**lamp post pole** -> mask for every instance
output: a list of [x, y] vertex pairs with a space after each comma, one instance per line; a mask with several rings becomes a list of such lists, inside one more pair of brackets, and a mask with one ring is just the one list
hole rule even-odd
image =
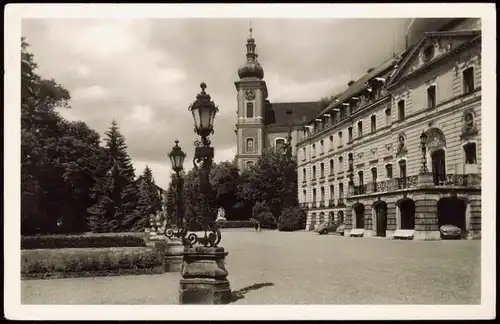
[[176, 235], [180, 240], [183, 226], [183, 214], [182, 216], [180, 208], [182, 201], [182, 194], [183, 180], [180, 173], [183, 169], [183, 164], [186, 154], [182, 150], [179, 145], [179, 140], [175, 140], [175, 145], [172, 150], [168, 155], [169, 159], [171, 160], [172, 168], [176, 175], [176, 205], [175, 209], [176, 213], [177, 233]]
[[421, 146], [422, 154], [421, 160], [422, 164], [421, 169], [421, 173], [425, 173], [428, 172], [427, 164], [426, 153], [427, 136], [428, 135], [424, 132], [423, 131], [420, 137]]
[[[210, 146], [211, 142], [208, 136], [214, 133], [213, 124], [218, 108], [205, 91], [206, 85], [203, 81], [200, 85], [202, 91], [196, 96], [196, 100], [188, 107], [193, 116], [195, 126], [194, 131], [200, 138], [195, 141], [195, 151], [193, 161], [194, 169], [199, 172], [200, 185], [204, 198], [202, 202], [202, 215], [197, 215], [184, 225], [181, 239], [184, 245], [183, 262], [181, 273], [179, 304], [227, 304], [231, 298], [230, 284], [227, 278], [228, 273], [224, 265], [224, 260], [228, 253], [222, 247], [218, 247], [222, 236], [215, 219], [215, 213], [213, 209], [212, 189], [209, 180], [209, 176], [214, 156], [214, 148]], [[199, 230], [200, 224], [205, 236], [200, 237], [195, 233], [187, 233], [192, 225], [198, 226], [195, 230]]]

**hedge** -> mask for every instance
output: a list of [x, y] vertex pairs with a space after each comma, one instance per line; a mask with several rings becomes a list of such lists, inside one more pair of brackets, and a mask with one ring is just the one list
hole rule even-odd
[[278, 221], [278, 231], [294, 231], [301, 230], [305, 229], [306, 225], [306, 215], [301, 209], [297, 208], [285, 208], [282, 212], [280, 217]]
[[145, 239], [141, 236], [128, 234], [118, 235], [114, 235], [110, 234], [106, 235], [85, 235], [47, 235], [27, 236], [21, 237], [21, 250], [36, 249], [53, 249], [76, 248], [97, 248], [120, 247], [146, 247]]
[[221, 228], [253, 228], [254, 226], [254, 224], [250, 221], [224, 221], [226, 222], [222, 222], [218, 223], [220, 229]]
[[118, 247], [113, 248], [96, 248], [55, 249], [21, 250], [21, 275], [23, 279], [36, 278], [73, 277], [128, 274], [151, 273], [162, 273], [161, 260], [160, 256], [149, 248], [137, 247]]

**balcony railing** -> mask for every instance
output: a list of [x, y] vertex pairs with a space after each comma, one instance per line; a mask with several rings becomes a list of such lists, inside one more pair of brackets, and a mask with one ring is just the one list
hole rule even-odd
[[418, 177], [416, 174], [415, 176], [411, 176], [407, 177], [396, 178], [396, 188], [394, 189], [402, 189], [413, 188], [417, 187], [418, 183]]
[[328, 207], [334, 207], [335, 205], [335, 200], [334, 199], [330, 199], [329, 201], [328, 199]]
[[323, 200], [319, 202], [319, 207], [325, 207], [325, 201]]
[[365, 194], [367, 191], [367, 186], [365, 185], [360, 185], [358, 186], [354, 186], [353, 189], [353, 195], [358, 195]]

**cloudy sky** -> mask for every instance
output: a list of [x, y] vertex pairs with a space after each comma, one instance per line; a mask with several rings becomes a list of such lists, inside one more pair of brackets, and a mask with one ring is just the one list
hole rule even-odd
[[[72, 95], [71, 109], [61, 112], [69, 120], [82, 120], [102, 135], [115, 118], [126, 138], [137, 175], [143, 171], [145, 165], [149, 165], [159, 186], [167, 188], [171, 166], [166, 156], [177, 138], [187, 155], [186, 168], [191, 169], [194, 136], [191, 116], [187, 109], [199, 91], [199, 83], [204, 80], [208, 86], [207, 91], [220, 109], [215, 121], [216, 132], [211, 140], [215, 148], [216, 161], [232, 160], [236, 151], [236, 138], [234, 132], [236, 120], [236, 95], [234, 81], [238, 80], [237, 69], [244, 64], [249, 23], [248, 19], [135, 19], [122, 20], [60, 19], [24, 19], [22, 25], [22, 33], [31, 45], [30, 49], [39, 65], [38, 73], [47, 78], [54, 78], [68, 89]], [[287, 19], [252, 19], [253, 35], [256, 40], [259, 61], [264, 68], [270, 102], [305, 101], [316, 100], [346, 88], [348, 80], [360, 78], [365, 71], [389, 58], [395, 48], [397, 52], [404, 48], [404, 34], [411, 19], [311, 19], [307, 20]]]

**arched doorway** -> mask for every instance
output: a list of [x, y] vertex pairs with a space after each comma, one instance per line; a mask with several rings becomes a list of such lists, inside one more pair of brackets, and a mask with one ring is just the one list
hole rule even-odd
[[434, 184], [438, 185], [442, 182], [446, 181], [446, 170], [445, 157], [445, 153], [443, 149], [434, 150], [431, 154], [432, 165], [432, 169]]
[[338, 211], [337, 215], [337, 219], [340, 224], [343, 224], [344, 222], [344, 214], [342, 210], [340, 211]]
[[356, 219], [355, 224], [355, 228], [360, 229], [364, 229], [365, 208], [365, 206], [361, 203], [355, 203], [357, 204], [353, 205], [353, 212], [355, 216]]
[[334, 212], [332, 211], [330, 212], [329, 212], [328, 216], [328, 220], [329, 222], [337, 220], [335, 218]]
[[312, 213], [311, 215], [310, 230], [314, 230], [315, 229], [316, 221], [316, 213]]
[[400, 218], [400, 229], [407, 230], [414, 230], [415, 228], [415, 203], [412, 199], [406, 198], [404, 198], [396, 203], [399, 208]]
[[438, 221], [439, 227], [446, 225], [452, 225], [460, 228], [462, 237], [466, 237], [467, 233], [466, 218], [466, 211], [467, 205], [466, 200], [455, 197], [447, 197], [441, 198], [438, 202]]
[[446, 163], [445, 156], [446, 140], [444, 134], [440, 129], [436, 128], [432, 128], [426, 131], [427, 139], [426, 145], [428, 154], [428, 159], [430, 156], [430, 165], [432, 169], [434, 184], [438, 185], [442, 182], [446, 180]]
[[379, 200], [374, 203], [372, 208], [374, 209], [375, 213], [375, 222], [376, 236], [383, 237], [387, 236], [386, 235], [387, 225], [387, 204], [383, 201]]

